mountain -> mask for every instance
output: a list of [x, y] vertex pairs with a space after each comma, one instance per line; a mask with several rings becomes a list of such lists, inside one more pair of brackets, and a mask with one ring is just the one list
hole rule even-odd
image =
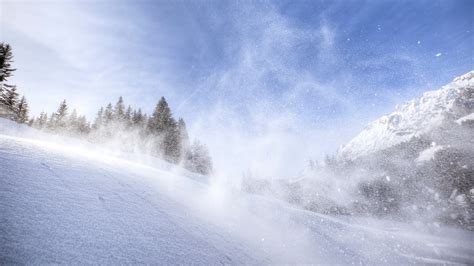
[[396, 107], [396, 111], [388, 115], [383, 116], [369, 124], [365, 129], [342, 148], [339, 154], [344, 158], [350, 160], [382, 150], [427, 134], [443, 126], [452, 123], [457, 120], [460, 122], [464, 119], [473, 119], [474, 105], [474, 71], [456, 78], [450, 83], [437, 90], [424, 93], [422, 97], [405, 103]]
[[424, 93], [422, 97], [400, 105], [395, 111], [376, 120], [341, 149], [334, 162], [329, 161], [328, 167], [333, 175], [342, 175], [352, 186], [346, 185], [347, 193], [352, 195], [351, 203], [344, 206], [354, 213], [367, 213], [392, 216], [397, 219], [420, 220], [456, 225], [474, 231], [474, 70], [466, 74], [456, 78], [450, 83], [437, 90]]
[[438, 90], [424, 93], [422, 97], [398, 106], [395, 111], [376, 120], [340, 150], [336, 156], [328, 156], [323, 164], [314, 163], [297, 178], [290, 181], [267, 183], [244, 179], [243, 189], [249, 192], [263, 194], [282, 199], [305, 209], [320, 213], [342, 215], [370, 215], [408, 222], [419, 222], [432, 225], [447, 224], [474, 231], [474, 70], [455, 79]]
[[105, 151], [73, 139], [59, 138], [0, 118], [0, 264], [200, 264], [204, 265], [225, 264], [366, 264], [460, 263], [474, 264], [473, 232], [450, 228], [424, 226], [366, 217], [330, 216], [298, 209], [284, 202], [235, 191], [199, 178], [200, 176], [160, 162], [156, 159], [122, 156]]

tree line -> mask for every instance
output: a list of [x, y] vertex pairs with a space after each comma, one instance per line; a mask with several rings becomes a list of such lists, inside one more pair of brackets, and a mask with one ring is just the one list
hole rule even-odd
[[202, 174], [210, 174], [212, 170], [212, 162], [207, 147], [197, 140], [190, 142], [185, 122], [182, 118], [175, 119], [165, 97], [161, 97], [150, 117], [139, 108], [134, 110], [130, 105], [126, 106], [122, 97], [113, 105], [111, 103], [99, 109], [93, 122], [89, 122], [85, 116], [81, 115], [74, 109], [70, 110], [66, 100], [61, 102], [56, 112], [51, 113], [41, 112], [39, 116], [29, 119], [27, 102], [24, 96], [20, 97], [16, 90], [16, 86], [7, 84], [8, 79], [16, 69], [12, 68], [13, 56], [10, 45], [0, 42], [0, 117], [7, 118], [48, 132], [82, 138], [94, 143], [100, 143], [125, 152], [140, 152], [161, 158], [173, 164], [180, 164], [185, 168], [191, 171]]

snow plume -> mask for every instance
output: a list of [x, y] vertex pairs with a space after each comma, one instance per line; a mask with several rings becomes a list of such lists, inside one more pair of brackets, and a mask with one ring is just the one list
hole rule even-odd
[[[304, 27], [281, 13], [276, 6], [268, 3], [255, 3], [251, 5], [229, 7], [228, 37], [224, 43], [221, 58], [223, 63], [212, 69], [191, 87], [191, 92], [186, 100], [178, 104], [178, 110], [191, 114], [190, 125], [191, 132], [209, 144], [216, 168], [222, 178], [238, 183], [244, 172], [251, 172], [264, 179], [292, 178], [299, 175], [311, 159], [321, 160], [325, 154], [331, 154], [369, 121], [376, 118], [377, 110], [387, 111], [402, 97], [387, 90], [383, 95], [359, 95], [359, 91], [375, 86], [384, 87], [386, 82], [376, 77], [368, 77], [362, 81], [359, 77], [362, 68], [383, 73], [386, 61], [395, 66], [403, 63], [403, 71], [418, 73], [418, 60], [402, 53], [381, 55], [379, 59], [356, 61], [353, 66], [346, 63], [347, 57], [339, 43], [345, 34], [337, 24], [323, 15], [316, 18], [313, 27]], [[398, 69], [390, 68], [389, 73], [395, 78], [400, 74]], [[378, 105], [369, 104], [374, 98]]]
[[[347, 104], [347, 99], [340, 97], [335, 89], [336, 85], [319, 81], [315, 74], [301, 68], [300, 63], [309, 61], [300, 57], [303, 49], [311, 49], [311, 54], [316, 57], [312, 61], [324, 60], [329, 63], [334, 61], [333, 48], [335, 31], [327, 22], [322, 22], [318, 29], [303, 29], [295, 26], [271, 6], [253, 7], [239, 9], [232, 13], [232, 29], [229, 33], [233, 36], [226, 45], [225, 55], [230, 64], [214, 71], [197, 86], [189, 101], [180, 105], [191, 104], [191, 99], [210, 92], [216, 103], [199, 112], [197, 120], [192, 120], [190, 130], [208, 142], [217, 168], [221, 176], [238, 183], [243, 172], [251, 171], [264, 178], [279, 178], [297, 175], [311, 157], [320, 156], [334, 146], [340, 144], [339, 136], [328, 139], [323, 128], [315, 125], [314, 118], [303, 118], [299, 115], [321, 108], [328, 109], [340, 109]], [[318, 99], [320, 106], [309, 105], [308, 99]]]

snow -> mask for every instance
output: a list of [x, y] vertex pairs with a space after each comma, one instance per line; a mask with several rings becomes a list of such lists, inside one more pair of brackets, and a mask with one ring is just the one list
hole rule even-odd
[[456, 123], [460, 124], [460, 125], [469, 121], [474, 121], [474, 113], [471, 113], [471, 114], [464, 116], [456, 120]]
[[420, 153], [418, 157], [415, 161], [418, 163], [421, 163], [433, 160], [435, 156], [436, 153], [444, 148], [442, 145], [438, 145], [438, 146], [433, 145], [433, 146], [426, 149]]
[[353, 159], [365, 155], [408, 141], [441, 125], [445, 119], [456, 112], [453, 106], [456, 101], [464, 97], [470, 97], [468, 92], [474, 90], [474, 71], [470, 72], [457, 78], [450, 83], [437, 90], [424, 93], [421, 98], [409, 101], [397, 107], [395, 112], [388, 115], [383, 116], [369, 124], [361, 133], [354, 138], [340, 150], [340, 155], [349, 159]]
[[137, 159], [107, 154], [98, 149], [83, 148], [89, 144], [72, 143], [66, 144], [66, 139], [48, 141], [44, 133], [0, 119], [0, 262], [7, 264], [157, 264], [269, 264], [282, 263], [345, 264], [354, 263], [373, 264], [450, 263], [474, 264], [473, 232], [438, 226], [410, 224], [371, 218], [323, 215], [294, 208], [285, 202], [240, 193], [211, 180], [204, 181], [188, 172], [169, 168], [158, 160], [147, 159], [145, 164]]

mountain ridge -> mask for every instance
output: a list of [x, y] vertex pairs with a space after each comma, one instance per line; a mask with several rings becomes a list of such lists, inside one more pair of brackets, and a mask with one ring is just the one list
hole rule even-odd
[[426, 92], [420, 97], [406, 102], [396, 107], [394, 112], [383, 116], [368, 124], [368, 126], [339, 150], [338, 154], [341, 158], [352, 160], [362, 156], [371, 154], [376, 152], [413, 139], [438, 128], [447, 122], [452, 122], [462, 118], [471, 115], [474, 109], [474, 70], [455, 78], [452, 82], [439, 88], [441, 89]]

